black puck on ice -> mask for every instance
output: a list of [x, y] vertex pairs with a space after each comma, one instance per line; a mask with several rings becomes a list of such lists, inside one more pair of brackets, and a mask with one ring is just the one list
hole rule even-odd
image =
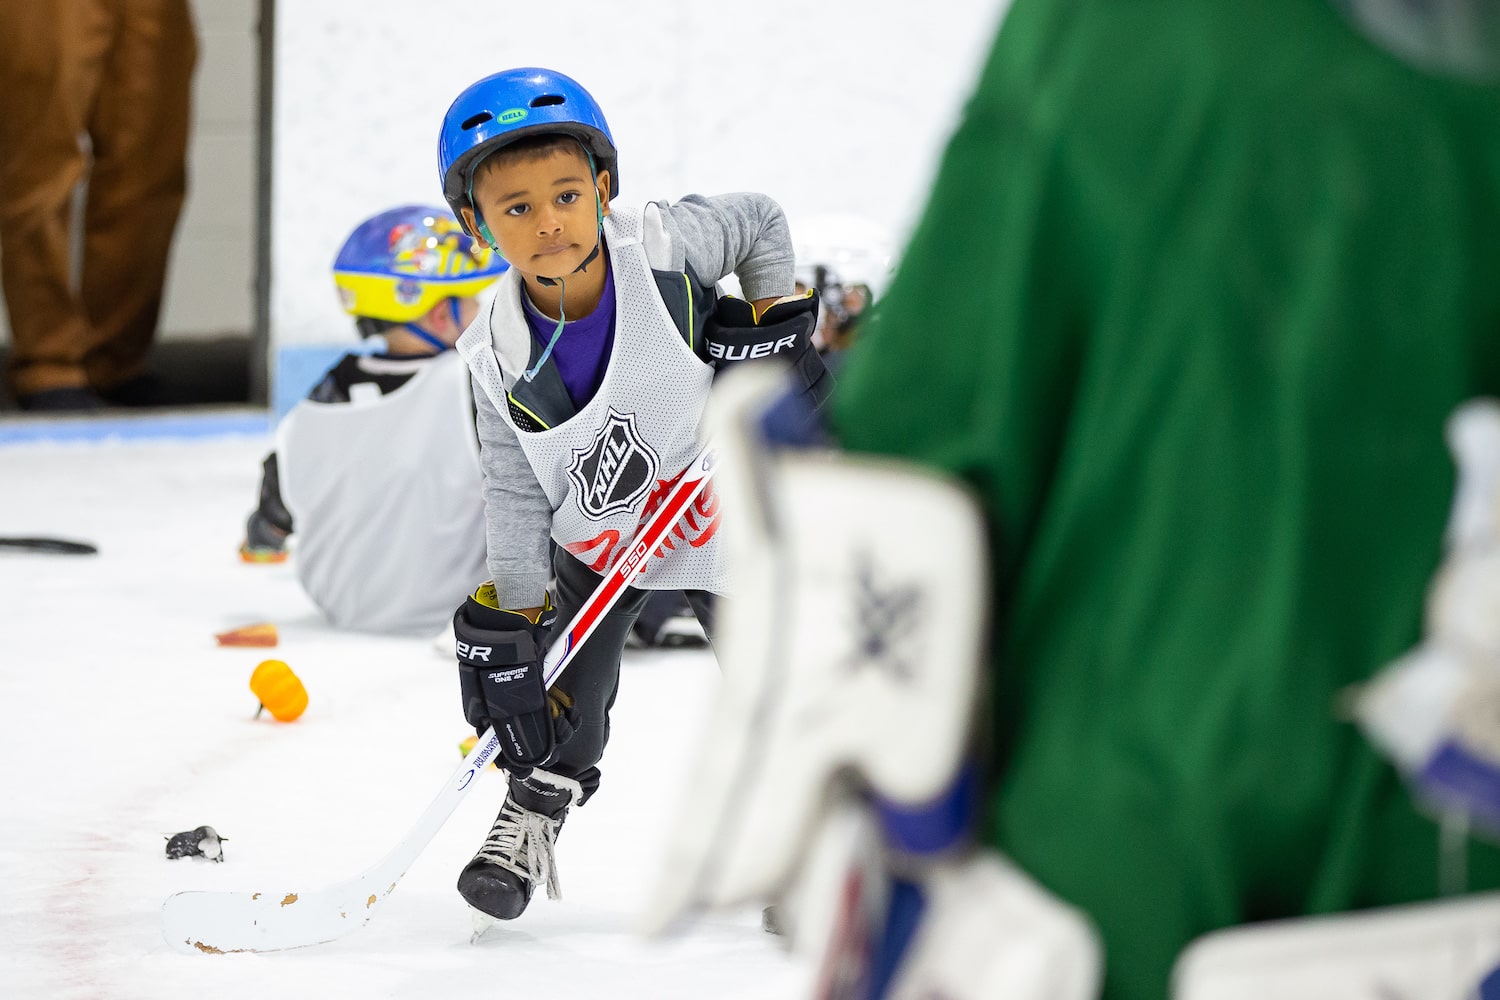
[[172, 859], [193, 856], [200, 856], [216, 862], [224, 861], [222, 843], [229, 838], [220, 837], [211, 826], [201, 826], [192, 830], [168, 836], [165, 851], [167, 858]]

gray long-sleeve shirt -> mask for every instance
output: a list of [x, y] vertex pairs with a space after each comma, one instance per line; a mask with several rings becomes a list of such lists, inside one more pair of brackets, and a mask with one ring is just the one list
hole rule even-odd
[[[652, 269], [681, 272], [690, 265], [701, 280], [712, 283], [734, 273], [746, 298], [752, 300], [788, 294], [793, 288], [794, 256], [789, 230], [782, 210], [772, 198], [754, 192], [714, 196], [689, 195], [676, 202], [651, 202], [645, 208], [643, 244]], [[486, 512], [488, 569], [495, 583], [499, 606], [513, 608], [539, 607], [550, 575], [548, 543], [553, 508], [517, 439], [516, 432], [506, 417], [500, 414], [483, 391], [476, 387], [475, 396]], [[502, 372], [508, 388], [519, 375], [519, 364], [506, 365], [502, 354]], [[489, 316], [480, 316], [475, 322], [488, 324]]]

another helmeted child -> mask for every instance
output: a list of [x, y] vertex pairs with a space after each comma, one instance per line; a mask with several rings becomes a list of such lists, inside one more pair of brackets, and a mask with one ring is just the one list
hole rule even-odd
[[363, 221], [346, 240], [333, 267], [342, 302], [362, 336], [384, 338], [382, 354], [347, 353], [279, 425], [276, 451], [266, 458], [259, 505], [248, 519], [242, 555], [248, 562], [285, 559], [287, 535], [297, 530], [296, 570], [304, 589], [334, 625], [357, 630], [433, 635], [446, 627], [454, 605], [485, 576], [483, 507], [473, 411], [466, 368], [451, 346], [478, 311], [476, 296], [507, 269], [503, 260], [471, 239], [446, 209], [405, 205]]
[[[680, 522], [685, 534], [665, 558], [654, 559], [547, 693], [540, 666], [554, 620], [566, 624], [600, 582], [600, 575], [700, 448], [697, 429], [715, 367], [740, 358], [774, 355], [789, 361], [814, 400], [825, 398], [831, 382], [810, 342], [817, 297], [785, 298], [793, 289], [794, 254], [783, 211], [764, 194], [695, 196], [626, 210], [610, 205], [620, 189], [617, 150], [602, 111], [586, 90], [567, 76], [545, 69], [512, 69], [481, 79], [458, 96], [444, 117], [438, 158], [445, 196], [466, 227], [510, 262], [493, 301], [457, 343], [473, 374], [484, 477], [491, 583], [479, 589], [454, 615], [464, 712], [476, 731], [495, 726], [510, 779], [508, 796], [481, 850], [459, 876], [458, 890], [475, 909], [502, 920], [519, 916], [542, 878], [557, 893], [551, 846], [569, 806], [584, 803], [597, 787], [624, 641], [650, 590], [685, 590], [704, 629], [712, 635], [710, 595], [723, 587], [718, 508], [709, 493]], [[747, 299], [717, 299], [716, 281], [735, 274]], [[546, 591], [555, 573], [556, 601]]]

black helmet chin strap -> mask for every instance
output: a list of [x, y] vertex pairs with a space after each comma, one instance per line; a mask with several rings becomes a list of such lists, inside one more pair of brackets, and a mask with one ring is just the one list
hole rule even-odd
[[[602, 228], [596, 232], [596, 243], [594, 247], [586, 257], [571, 273], [576, 274], [585, 272], [587, 267], [599, 257], [602, 244]], [[556, 279], [537, 275], [536, 281], [541, 285], [549, 287], [562, 285], [562, 278]]]

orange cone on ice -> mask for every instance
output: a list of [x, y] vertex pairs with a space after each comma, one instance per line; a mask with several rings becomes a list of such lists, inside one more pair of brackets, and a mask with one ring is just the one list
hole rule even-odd
[[304, 712], [308, 702], [308, 695], [301, 681], [285, 662], [278, 660], [267, 660], [260, 663], [252, 674], [249, 686], [260, 702], [262, 710], [268, 710], [276, 720], [284, 722], [294, 721]]

